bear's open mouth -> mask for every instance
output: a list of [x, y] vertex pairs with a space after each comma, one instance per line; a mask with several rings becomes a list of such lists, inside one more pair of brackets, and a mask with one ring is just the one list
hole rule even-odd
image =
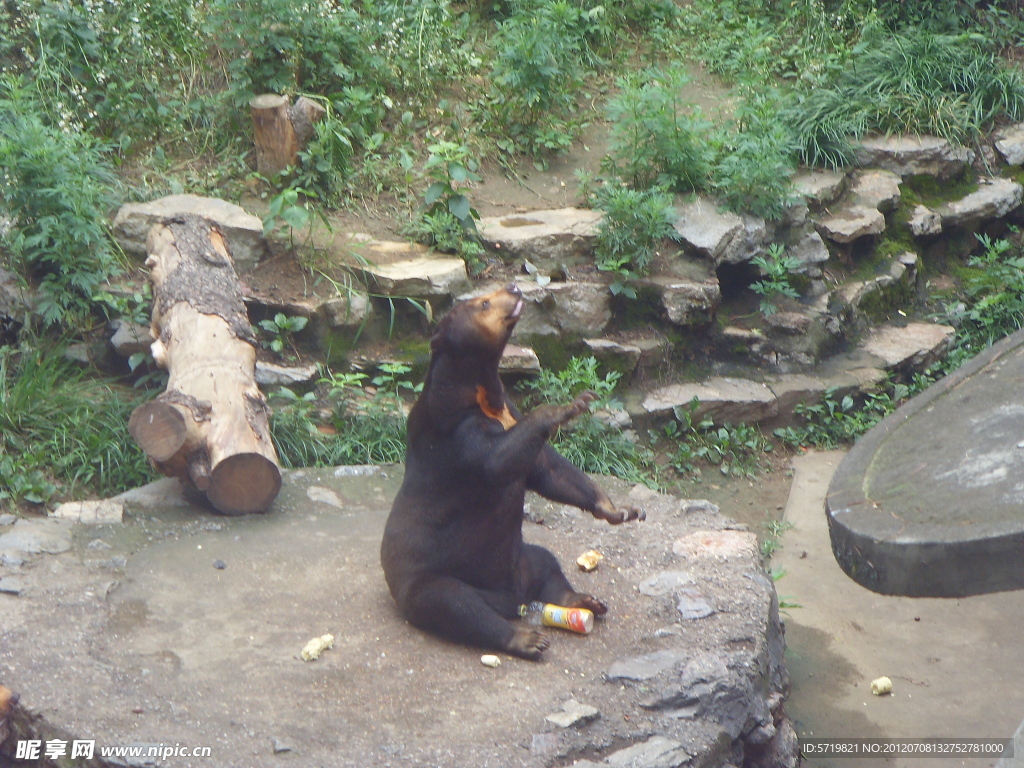
[[520, 297], [517, 301], [509, 316], [509, 320], [517, 320], [521, 313], [524, 305], [523, 301]]

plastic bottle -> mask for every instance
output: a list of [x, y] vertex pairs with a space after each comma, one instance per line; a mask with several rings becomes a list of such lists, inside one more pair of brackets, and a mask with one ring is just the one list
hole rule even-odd
[[543, 626], [556, 627], [583, 634], [589, 633], [593, 627], [594, 617], [592, 611], [584, 608], [571, 608], [537, 602], [520, 605], [519, 614], [527, 623], [537, 626]]

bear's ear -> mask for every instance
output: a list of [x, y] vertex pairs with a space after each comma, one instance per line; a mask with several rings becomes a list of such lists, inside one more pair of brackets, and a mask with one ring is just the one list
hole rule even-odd
[[450, 340], [450, 336], [452, 332], [451, 321], [452, 312], [449, 312], [436, 326], [431, 338], [430, 345], [431, 353], [434, 354], [445, 348]]

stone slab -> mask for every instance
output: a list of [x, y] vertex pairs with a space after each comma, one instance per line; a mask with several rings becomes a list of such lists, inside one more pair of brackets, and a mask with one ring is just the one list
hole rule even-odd
[[979, 185], [979, 189], [959, 200], [943, 204], [935, 210], [940, 215], [943, 229], [952, 227], [968, 225], [979, 222], [1002, 218], [1019, 206], [1024, 198], [1024, 186], [1014, 181], [1003, 178], [992, 178]]
[[63, 519], [90, 525], [110, 524], [121, 523], [123, 515], [123, 503], [118, 500], [103, 500], [75, 501], [62, 503], [55, 508], [52, 515], [54, 518]]
[[819, 218], [816, 222], [817, 229], [823, 237], [834, 242], [842, 244], [850, 243], [864, 236], [881, 234], [885, 229], [885, 219], [883, 214], [875, 208], [854, 205], [848, 208], [838, 210], [834, 213]]
[[1019, 165], [1024, 164], [1024, 122], [1005, 127], [996, 134], [994, 145], [1008, 165]]
[[792, 180], [794, 190], [816, 208], [829, 205], [837, 200], [843, 192], [846, 181], [846, 173], [841, 171], [813, 169], [807, 172], [795, 175]]
[[922, 369], [944, 356], [955, 334], [955, 328], [946, 325], [918, 322], [914, 322], [901, 326], [882, 326], [874, 328], [860, 347], [864, 352], [881, 360], [886, 369]]
[[237, 270], [243, 272], [253, 268], [268, 252], [261, 219], [248, 213], [238, 205], [220, 199], [180, 193], [143, 203], [126, 203], [119, 209], [112, 224], [112, 231], [121, 246], [127, 253], [144, 258], [146, 254], [146, 239], [152, 226], [169, 218], [186, 213], [200, 216], [216, 223], [224, 234]]
[[255, 367], [255, 382], [262, 387], [268, 387], [306, 385], [313, 383], [319, 374], [319, 367], [315, 364], [286, 366], [258, 360]]
[[908, 224], [912, 234], [917, 237], [934, 235], [942, 233], [942, 217], [922, 204], [917, 204], [912, 212]]
[[469, 288], [470, 284], [464, 261], [458, 258], [429, 255], [424, 255], [417, 258], [380, 265], [363, 267], [361, 271], [370, 285], [376, 290], [389, 296], [425, 299], [450, 298]]
[[544, 265], [574, 258], [591, 252], [602, 215], [600, 211], [585, 209], [568, 208], [564, 209], [531, 211], [527, 213], [481, 218], [477, 224], [478, 233], [488, 247], [506, 256], [524, 258], [537, 261]]
[[855, 149], [855, 157], [860, 166], [882, 168], [905, 177], [916, 175], [931, 175], [943, 180], [956, 176], [973, 161], [975, 155], [973, 151], [938, 137], [930, 136], [894, 135], [868, 137], [863, 139]]
[[519, 375], [535, 375], [541, 371], [541, 364], [535, 351], [531, 348], [507, 343], [499, 363], [499, 372], [504, 374]]
[[687, 409], [695, 398], [699, 401], [692, 417], [696, 422], [708, 417], [717, 423], [755, 423], [777, 415], [777, 403], [774, 395], [768, 386], [760, 382], [728, 377], [716, 377], [703, 382], [674, 384], [652, 391], [642, 402], [643, 415], [651, 419], [660, 420], [670, 416], [676, 407]]
[[833, 552], [841, 568], [858, 583], [879, 593], [913, 596], [950, 597], [1024, 588], [1021, 554], [1024, 549], [1024, 488], [1019, 480], [1024, 474], [1024, 405], [1006, 394], [1017, 392], [1024, 373], [1024, 332], [1017, 332], [908, 402], [861, 438], [840, 465], [832, 481], [826, 501]]
[[862, 170], [856, 174], [849, 190], [849, 198], [857, 204], [886, 213], [895, 209], [899, 204], [901, 197], [901, 177], [891, 171], [879, 170]]

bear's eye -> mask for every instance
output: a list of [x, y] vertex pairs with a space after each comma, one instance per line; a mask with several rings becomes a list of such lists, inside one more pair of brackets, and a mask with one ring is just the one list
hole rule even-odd
[[489, 300], [484, 300], [481, 305], [482, 310], [483, 309], [488, 309], [489, 307]]

